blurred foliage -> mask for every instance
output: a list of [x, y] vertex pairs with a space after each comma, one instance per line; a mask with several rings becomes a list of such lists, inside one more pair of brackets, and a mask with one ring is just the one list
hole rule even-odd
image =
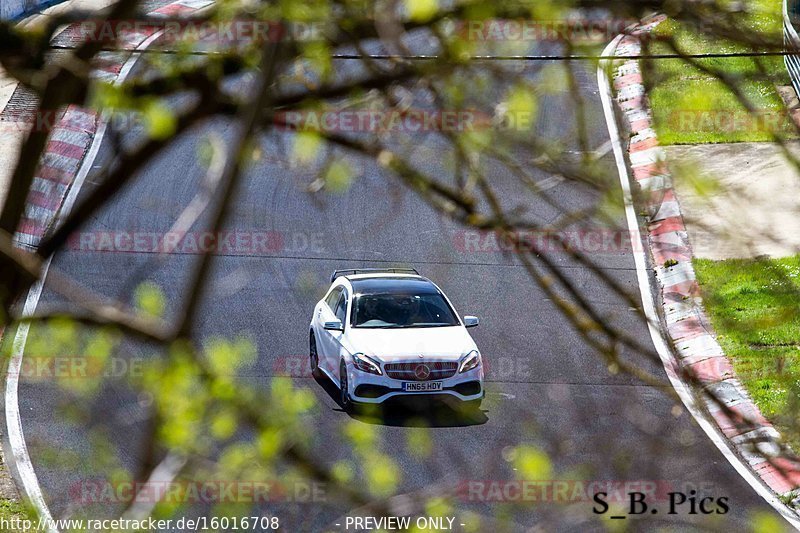
[[[264, 42], [238, 43], [229, 47], [203, 41], [200, 35], [163, 43], [168, 53], [142, 54], [140, 75], [120, 84], [91, 81], [87, 101], [93, 108], [142, 119], [145, 139], [167, 143], [183, 131], [180, 96], [195, 101], [213, 95], [200, 109], [241, 119], [248, 112], [267, 121], [255, 129], [278, 131], [275, 154], [254, 144], [242, 153], [251, 161], [287, 156], [280, 163], [294, 174], [313, 177], [307, 191], [341, 194], [367, 181], [364, 159], [392, 171], [425, 200], [458, 222], [489, 228], [505, 215], [527, 227], [622, 220], [618, 180], [596, 161], [595, 146], [572, 146], [584, 134], [585, 120], [602, 119], [579, 93], [588, 78], [594, 88], [596, 66], [592, 61], [551, 63], [509, 61], [490, 64], [470, 59], [473, 55], [549, 53], [599, 53], [606, 40], [580, 38], [573, 42], [470, 38], [470, 22], [481, 28], [506, 16], [513, 22], [535, 22], [547, 31], [575, 15], [579, 2], [550, 0], [457, 3], [423, 0], [396, 2], [285, 0], [270, 2], [219, 0], [203, 16], [220, 25], [247, 19], [284, 29], [295, 24], [324, 29], [313, 39], [268, 38], [280, 52], [278, 73], [265, 84], [270, 98], [297, 97], [279, 109], [247, 109], [263, 65]], [[168, 458], [180, 463], [174, 482], [183, 487], [218, 481], [266, 483], [281, 504], [286, 491], [310, 481], [324, 483], [330, 499], [318, 504], [370, 505], [382, 513], [402, 499], [401, 512], [443, 516], [457, 514], [466, 531], [513, 530], [515, 503], [498, 503], [488, 511], [456, 502], [454, 472], [432, 497], [402, 470], [400, 456], [436, 469], [447, 451], [437, 447], [434, 427], [422, 416], [403, 420], [405, 440], [388, 441], [380, 408], [348, 418], [338, 434], [320, 434], [314, 419], [323, 408], [306, 380], [285, 376], [250, 375], [264, 356], [250, 332], [173, 338], [161, 344], [130, 338], [114, 326], [86, 326], [77, 320], [56, 317], [31, 327], [25, 357], [53, 368], [63, 356], [77, 360], [83, 370], [23, 377], [51, 381], [65, 390], [71, 405], [61, 407], [65, 421], [87, 425], [91, 413], [108, 402], [126, 406], [109, 425], [94, 425], [87, 435], [92, 461], [55, 443], [45, 459], [69, 472], [104, 477], [114, 486], [143, 480]], [[796, 280], [798, 259], [696, 265], [720, 338], [749, 389], [770, 417], [800, 416]], [[747, 115], [729, 87], [683, 60], [659, 60], [650, 66], [651, 96], [662, 141], [674, 143], [772, 139], [773, 130], [721, 130], [717, 125], [674, 125], [678, 112], [731, 112], [735, 122]], [[272, 122], [280, 112], [319, 113], [347, 110], [396, 111], [402, 116], [416, 109], [472, 113], [478, 121], [462, 130], [432, 132], [423, 142], [404, 131], [332, 132], [314, 124], [295, 130]], [[561, 474], [544, 435], [532, 420], [521, 420], [500, 451], [501, 470], [483, 473], [478, 462], [494, 452], [473, 441], [463, 469], [498, 479], [552, 480]], [[508, 214], [479, 210], [493, 201], [474, 192], [494, 186], [482, 171], [501, 162], [505, 165], [496, 182], [513, 175], [524, 192], [543, 192], [528, 172], [532, 167], [556, 180], [573, 179], [580, 194], [570, 195], [567, 207], [545, 193], [546, 211], [524, 219], [530, 206], [522, 202]], [[755, 108], [770, 113], [784, 110], [773, 84], [787, 82], [779, 58], [700, 59], [698, 64], [730, 76]], [[675, 39], [681, 49], [692, 53], [747, 50], [744, 44], [709, 33], [687, 22], [668, 21], [659, 27], [657, 36]], [[138, 284], [132, 295], [133, 318], [171, 322], [173, 308], [181, 308], [156, 283]], [[748, 10], [737, 19], [741, 29], [780, 40], [779, 1], [744, 2]], [[360, 53], [366, 48], [392, 58], [365, 61], [350, 71], [333, 59], [333, 53]], [[417, 165], [421, 153], [433, 154], [456, 184], [447, 183], [437, 168], [429, 178]], [[192, 504], [164, 498], [151, 513], [158, 517], [176, 517]], [[212, 513], [229, 516], [248, 514], [251, 501], [215, 502]], [[307, 296], [320, 291], [320, 281], [305, 269], [292, 287]], [[373, 77], [375, 89], [356, 86], [327, 98], [325, 91], [352, 83], [354, 74]], [[349, 454], [316, 464], [311, 450], [334, 450], [343, 442]], [[196, 149], [201, 166], [209, 168], [215, 152], [207, 138]], [[634, 2], [609, 5], [617, 17], [642, 16]], [[145, 436], [120, 448], [107, 435], [123, 431]], [[143, 460], [143, 472], [127, 471], [119, 459], [134, 453]], [[715, 194], [715, 184], [686, 170], [701, 194]], [[754, 516], [754, 531], [775, 531], [773, 515]], [[422, 41], [441, 57], [409, 61]], [[141, 372], [110, 373], [109, 367], [119, 363], [141, 365]], [[601, 336], [597, 323], [579, 320], [571, 325]], [[362, 149], [359, 162], [341, 156], [342, 147]], [[609, 461], [622, 472], [632, 458], [609, 455]], [[552, 271], [539, 277], [543, 291], [555, 284]], [[601, 520], [602, 526], [611, 531], [626, 527], [621, 521]], [[554, 96], [572, 95], [564, 108], [553, 109]], [[579, 198], [586, 190], [594, 203], [582, 213]], [[576, 467], [569, 473], [588, 478], [597, 473]], [[655, 42], [652, 52], [670, 52], [664, 42]], [[224, 127], [225, 141], [234, 138], [234, 127]], [[545, 299], [559, 302], [564, 286]], [[101, 506], [88, 506], [75, 513], [96, 513]], [[546, 137], [534, 135], [543, 122], [548, 128]], [[622, 367], [612, 360], [608, 366], [615, 374]], [[541, 502], [522, 502], [526, 511]], [[407, 34], [403, 25], [422, 26]], [[732, 2], [720, 2], [716, 7], [734, 7]], [[769, 79], [759, 79], [762, 66]], [[625, 344], [618, 336], [610, 344]]]

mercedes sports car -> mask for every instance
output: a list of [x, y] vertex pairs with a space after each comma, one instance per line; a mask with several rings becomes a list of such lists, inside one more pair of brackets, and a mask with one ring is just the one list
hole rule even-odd
[[310, 325], [310, 365], [315, 376], [325, 375], [339, 386], [342, 406], [348, 410], [359, 404], [379, 404], [393, 397], [445, 395], [467, 403], [472, 408], [478, 408], [484, 395], [482, 357], [467, 329], [478, 325], [478, 318], [471, 316], [459, 317], [448, 299], [438, 286], [412, 269], [357, 269], [335, 271], [331, 277], [331, 287], [315, 307]]

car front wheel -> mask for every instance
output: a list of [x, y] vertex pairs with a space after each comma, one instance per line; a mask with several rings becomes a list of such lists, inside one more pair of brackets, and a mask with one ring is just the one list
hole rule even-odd
[[349, 387], [347, 375], [347, 370], [345, 362], [341, 360], [340, 367], [340, 391], [341, 395], [340, 400], [341, 404], [345, 411], [350, 411], [352, 407], [352, 403], [349, 392]]
[[320, 377], [319, 359], [316, 342], [315, 335], [313, 330], [311, 330], [309, 339], [310, 353], [310, 362], [311, 372], [313, 377]]

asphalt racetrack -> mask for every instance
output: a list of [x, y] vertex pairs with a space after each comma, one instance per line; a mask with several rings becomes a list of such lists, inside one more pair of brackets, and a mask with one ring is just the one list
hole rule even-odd
[[[401, 477], [397, 495], [453, 494], [456, 532], [471, 514], [510, 521], [511, 530], [570, 531], [603, 530], [602, 520], [591, 512], [595, 502], [543, 492], [536, 498], [518, 496], [512, 449], [527, 444], [541, 448], [552, 457], [552, 478], [573, 480], [571, 488], [592, 482], [651, 483], [660, 490], [659, 513], [624, 518], [630, 530], [643, 531], [668, 526], [676, 530], [692, 530], [710, 518], [685, 512], [667, 515], [666, 489], [727, 498], [729, 512], [712, 516], [714, 526], [739, 531], [754, 512], [774, 512], [735, 471], [674, 398], [629, 376], [610, 372], [605, 362], [583, 341], [516, 259], [484, 236], [468, 232], [428, 206], [420, 197], [370, 160], [350, 157], [357, 177], [340, 191], [308, 192], [314, 169], [288, 166], [283, 160], [293, 147], [290, 133], [275, 130], [261, 137], [261, 156], [248, 171], [227, 227], [244, 235], [242, 241], [214, 257], [212, 278], [193, 327], [199, 339], [249, 337], [257, 344], [257, 362], [238, 373], [247, 385], [267, 388], [275, 377], [311, 390], [318, 403], [308, 420], [307, 446], [325, 466], [354, 456], [341, 431], [352, 418], [339, 407], [334, 385], [313, 380], [307, 366], [309, 319], [315, 303], [327, 288], [332, 270], [365, 266], [412, 266], [441, 286], [461, 314], [479, 315], [482, 325], [471, 331], [487, 364], [487, 395], [480, 413], [464, 417], [443, 404], [426, 410], [417, 405], [390, 405], [380, 421], [354, 417], [376, 430], [382, 450], [396, 461]], [[157, 284], [168, 297], [167, 317], [176, 314], [197, 252], [183, 247], [160, 263], [147, 251], [92, 250], [92, 239], [102, 234], [164, 234], [193, 196], [205, 173], [197, 155], [209, 131], [226, 139], [232, 124], [219, 118], [180, 138], [151, 164], [54, 259], [52, 268], [83, 281], [101, 294], [130, 301], [134, 286], [145, 279]], [[140, 462], [148, 398], [132, 391], [123, 377], [110, 380], [97, 395], [84, 399], [43, 380], [22, 379], [19, 392], [23, 426], [29, 451], [52, 514], [58, 518], [86, 512], [113, 515], [125, 502], [94, 504], [82, 500], [82, 483], [107, 477], [113, 469], [102, 461], [104, 448], [116, 449], [123, 467], [131, 468]], [[274, 501], [260, 504], [259, 510], [280, 517], [286, 531], [336, 530], [352, 507], [326, 488], [295, 485]], [[641, 316], [590, 271], [556, 250], [547, 252], [603, 317], [650, 347], [650, 336]], [[618, 223], [586, 222], [583, 227], [627, 236], [619, 198], [604, 199], [588, 188], [531, 168], [531, 176], [556, 203], [573, 212], [606, 201]], [[597, 88], [594, 62], [573, 63], [586, 109], [588, 142], [613, 183], [617, 178]], [[541, 95], [534, 131], [580, 158], [571, 97], [565, 89]], [[503, 207], [524, 209], [541, 224], [553, 224], [560, 214], [498, 163], [482, 162]], [[452, 153], [440, 137], [429, 132], [402, 132], [392, 143], [420, 169], [447, 182]], [[587, 252], [591, 261], [639, 299], [630, 247], [609, 245]], [[128, 340], [119, 355], [130, 362], [153, 356], [153, 348]], [[658, 376], [668, 393], [669, 384], [660, 363], [623, 351], [623, 356]], [[534, 78], [546, 71], [547, 63], [504, 62], [503, 67]], [[81, 194], [95, 186], [99, 169], [112, 155], [112, 146], [105, 141]], [[420, 454], [413, 444], [420, 427], [428, 428], [430, 455]], [[61, 301], [46, 282], [40, 305]], [[505, 88], [489, 87], [485, 99], [500, 99]], [[196, 504], [190, 512], [213, 515], [212, 506]], [[348, 68], [346, 59], [336, 61], [337, 68]], [[625, 511], [625, 500], [614, 509]]]

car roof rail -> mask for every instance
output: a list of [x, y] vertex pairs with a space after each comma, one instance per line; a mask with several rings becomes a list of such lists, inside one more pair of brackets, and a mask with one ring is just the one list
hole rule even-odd
[[332, 274], [330, 279], [331, 283], [337, 278], [341, 276], [365, 274], [386, 273], [395, 273], [420, 275], [416, 269], [412, 268], [362, 268], [358, 269], [349, 269], [335, 270]]

